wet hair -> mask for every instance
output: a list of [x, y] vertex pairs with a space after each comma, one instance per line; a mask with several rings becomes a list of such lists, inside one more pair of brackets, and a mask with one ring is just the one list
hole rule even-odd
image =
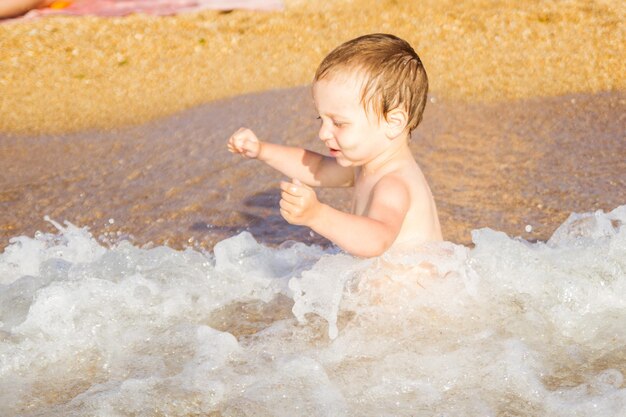
[[409, 43], [393, 35], [377, 33], [365, 35], [346, 42], [339, 46], [326, 56], [319, 66], [315, 74], [314, 81], [318, 81], [348, 71], [355, 71], [360, 72], [365, 76], [361, 94], [361, 101], [367, 111], [370, 104], [378, 118], [386, 117], [389, 112], [397, 108], [401, 108], [407, 112], [407, 126], [409, 133], [418, 126], [422, 119], [428, 90], [428, 79], [421, 60]]

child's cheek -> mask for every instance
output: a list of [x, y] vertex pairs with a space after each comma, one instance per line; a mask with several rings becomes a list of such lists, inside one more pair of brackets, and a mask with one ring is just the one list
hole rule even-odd
[[356, 136], [345, 136], [338, 138], [338, 143], [343, 151], [349, 151], [357, 149], [359, 146], [359, 142], [360, 142]]

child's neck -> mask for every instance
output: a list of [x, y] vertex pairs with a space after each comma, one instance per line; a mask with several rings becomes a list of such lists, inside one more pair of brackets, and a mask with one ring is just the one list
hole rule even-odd
[[391, 141], [385, 150], [361, 167], [361, 175], [367, 176], [377, 174], [388, 169], [394, 169], [398, 164], [409, 160], [413, 160], [413, 156], [408, 145], [408, 141], [406, 137], [398, 137]]

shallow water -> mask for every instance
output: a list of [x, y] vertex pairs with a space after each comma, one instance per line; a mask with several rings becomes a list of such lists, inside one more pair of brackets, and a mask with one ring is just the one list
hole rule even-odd
[[[264, 139], [324, 150], [316, 136], [318, 123], [308, 87], [243, 96], [203, 106], [146, 125], [115, 131], [32, 137], [0, 135], [0, 248], [6, 246], [10, 237], [26, 234], [32, 236], [37, 230], [52, 231], [44, 216], [90, 227], [95, 236], [115, 240], [118, 234], [133, 237], [132, 241], [141, 245], [150, 241], [180, 249], [190, 244], [210, 249], [217, 242], [246, 229], [262, 242], [274, 245], [288, 239], [325, 245], [325, 241], [302, 228], [287, 226], [278, 213], [280, 175], [255, 161], [246, 161], [228, 154], [225, 144], [229, 135], [242, 125], [253, 128]], [[445, 239], [469, 245], [471, 230], [486, 226], [532, 240], [545, 240], [570, 213], [612, 209], [626, 202], [626, 96], [616, 92], [485, 104], [450, 102], [431, 97], [423, 120], [412, 139], [412, 148], [430, 183], [437, 202]], [[348, 206], [350, 195], [343, 190], [321, 190], [320, 198], [339, 208]], [[527, 224], [533, 228], [530, 233], [525, 232]]]
[[[448, 242], [364, 261], [342, 254], [306, 229], [286, 225], [277, 213], [279, 176], [252, 161], [243, 162], [226, 153], [225, 138], [241, 124], [257, 129], [260, 136], [319, 149], [309, 93], [303, 88], [245, 96], [201, 107], [142, 126], [114, 131], [38, 137], [0, 137], [0, 390], [0, 415], [33, 416], [283, 416], [617, 416], [626, 414], [626, 205], [626, 102], [623, 93], [580, 95], [494, 104], [446, 102], [433, 98], [411, 145], [434, 191]], [[324, 190], [319, 197], [342, 208], [350, 197], [336, 190]], [[71, 221], [63, 226], [43, 218]]]
[[444, 243], [370, 260], [359, 260], [333, 250], [292, 242], [273, 249], [258, 243], [247, 231], [218, 243], [211, 253], [192, 250], [177, 251], [165, 246], [140, 248], [124, 240], [107, 248], [79, 227], [57, 225], [58, 233], [15, 238], [0, 256], [0, 414], [18, 416], [190, 416], [197, 415], [250, 416], [617, 416], [626, 414], [626, 298], [626, 205], [607, 213], [597, 212], [571, 216], [546, 243], [531, 243], [487, 228], [472, 232], [474, 248]]

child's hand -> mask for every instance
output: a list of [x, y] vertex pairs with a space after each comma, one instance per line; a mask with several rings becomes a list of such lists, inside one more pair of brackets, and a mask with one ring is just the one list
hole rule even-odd
[[261, 148], [261, 144], [258, 138], [250, 129], [244, 128], [240, 128], [230, 137], [227, 145], [230, 152], [239, 154], [247, 158], [256, 158], [259, 156]]
[[302, 183], [295, 178], [292, 182], [281, 181], [281, 191], [280, 212], [284, 219], [291, 224], [300, 225], [310, 225], [311, 221], [318, 215], [322, 204], [317, 199], [315, 192], [312, 188]]

